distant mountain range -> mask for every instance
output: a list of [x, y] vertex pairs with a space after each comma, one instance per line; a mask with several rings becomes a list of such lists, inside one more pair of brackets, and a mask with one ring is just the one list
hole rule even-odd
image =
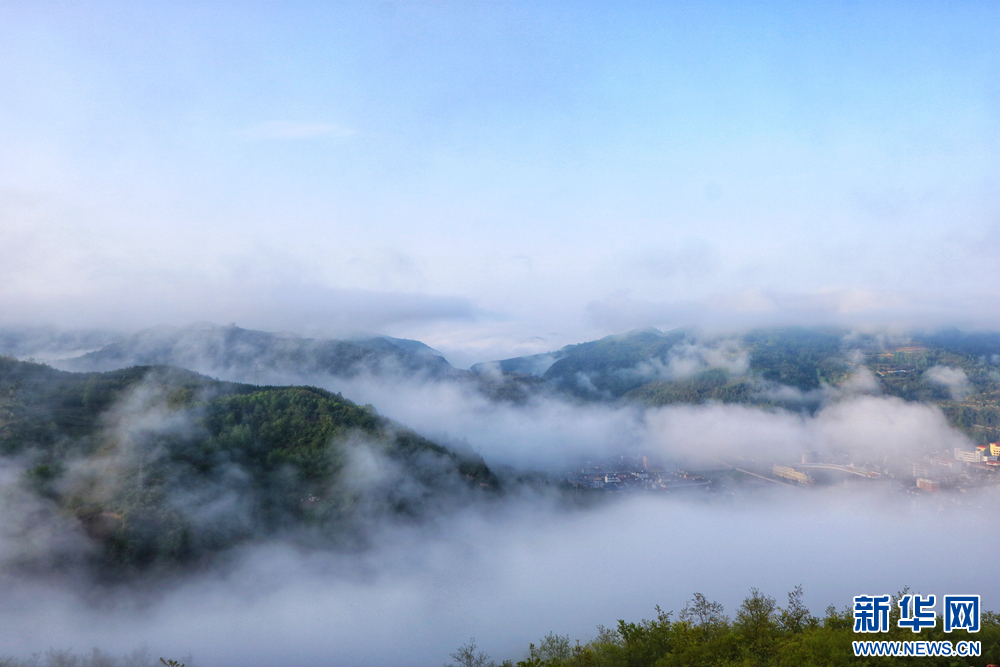
[[306, 377], [325, 375], [352, 377], [365, 372], [372, 375], [395, 374], [419, 375], [434, 379], [457, 378], [465, 375], [450, 365], [439, 352], [418, 341], [381, 336], [362, 337], [345, 340], [292, 337], [241, 328], [233, 325], [196, 324], [184, 327], [163, 326], [147, 329], [83, 355], [58, 361], [56, 365], [66, 370], [81, 371], [107, 371], [139, 365], [171, 365], [234, 380], [253, 381], [255, 375], [285, 374]]
[[[720, 379], [753, 376], [807, 390], [817, 388], [821, 382], [844, 376], [847, 372], [842, 353], [844, 331], [794, 330], [755, 332], [731, 339], [703, 341], [690, 332], [644, 329], [568, 346], [549, 353], [477, 364], [469, 372], [455, 368], [436, 350], [418, 341], [379, 336], [344, 339], [313, 339], [249, 330], [232, 325], [196, 324], [184, 327], [163, 326], [144, 330], [87, 353], [53, 362], [59, 368], [74, 371], [107, 371], [135, 366], [170, 365], [234, 381], [261, 383], [275, 377], [295, 382], [327, 377], [352, 378], [365, 375], [390, 381], [397, 377], [464, 382], [498, 398], [522, 398], [536, 391], [553, 391], [587, 400], [617, 400], [634, 391], [710, 378], [714, 387]], [[699, 398], [724, 398], [714, 391]]]
[[457, 382], [492, 399], [521, 402], [544, 383], [529, 375], [508, 374], [502, 379], [455, 368], [439, 352], [419, 341], [382, 336], [361, 336], [349, 339], [318, 339], [278, 334], [207, 323], [200, 323], [183, 327], [162, 326], [144, 330], [81, 355], [52, 361], [53, 365], [63, 370], [83, 372], [107, 371], [137, 366], [169, 365], [190, 370], [233, 382], [292, 384], [326, 384], [329, 379], [349, 379], [361, 376], [389, 384], [402, 380]]
[[371, 335], [343, 340], [303, 338], [210, 324], [198, 324], [185, 327], [159, 327], [139, 332], [85, 354], [55, 362], [63, 370], [104, 371], [139, 365], [171, 365], [237, 382], [329, 385], [328, 379], [371, 377], [389, 386], [401, 380], [454, 382], [495, 400], [523, 403], [538, 395], [554, 395], [578, 401], [623, 401], [651, 406], [712, 401], [811, 410], [820, 406], [839, 386], [940, 404], [954, 425], [965, 428], [979, 440], [1000, 437], [998, 377], [1000, 373], [1000, 334], [949, 331], [901, 336], [856, 333], [836, 328], [762, 329], [715, 338], [684, 330], [664, 332], [649, 327], [573, 345], [546, 353], [477, 364], [468, 371], [455, 368], [436, 350], [418, 341]]
[[125, 338], [127, 334], [101, 329], [83, 329], [65, 330], [52, 326], [9, 326], [0, 328], [0, 355], [7, 355], [22, 359], [36, 359], [45, 362], [78, 355], [95, 350]]

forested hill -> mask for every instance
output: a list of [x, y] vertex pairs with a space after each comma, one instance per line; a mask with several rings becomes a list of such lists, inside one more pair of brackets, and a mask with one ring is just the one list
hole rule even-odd
[[742, 402], [749, 400], [746, 387], [735, 386], [725, 387], [729, 379], [741, 380], [750, 376], [804, 390], [817, 388], [821, 383], [843, 379], [850, 373], [843, 352], [845, 331], [813, 329], [760, 330], [723, 338], [706, 338], [684, 330], [665, 332], [647, 328], [568, 346], [554, 352], [475, 365], [472, 370], [481, 374], [494, 365], [506, 373], [528, 373], [538, 376], [548, 384], [582, 398], [597, 399], [618, 399], [637, 389], [665, 389], [672, 385], [673, 395], [663, 397], [665, 402], [697, 402], [714, 399]]
[[589, 401], [630, 401], [654, 407], [675, 403], [702, 403], [710, 401], [795, 409], [815, 409], [842, 388], [940, 405], [951, 423], [979, 442], [1000, 440], [1000, 334], [951, 331], [906, 335], [858, 334], [834, 328], [759, 329], [725, 337], [706, 337], [682, 330], [665, 332], [647, 328], [566, 347], [554, 352], [476, 365], [472, 370], [484, 375], [496, 368], [513, 382], [521, 382], [525, 374], [531, 374], [543, 389], [548, 388]]
[[5, 505], [4, 532], [25, 537], [9, 542], [22, 548], [0, 552], [0, 567], [50, 567], [83, 558], [110, 576], [162, 566], [196, 562], [238, 544], [274, 534], [330, 543], [357, 543], [371, 523], [400, 516], [417, 517], [497, 492], [497, 480], [479, 457], [454, 453], [337, 394], [311, 387], [259, 387], [218, 381], [173, 367], [134, 367], [106, 373], [72, 373], [0, 356], [0, 468]]

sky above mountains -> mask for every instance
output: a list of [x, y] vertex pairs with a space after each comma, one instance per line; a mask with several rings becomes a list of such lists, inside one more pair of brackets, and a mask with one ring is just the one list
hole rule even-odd
[[723, 328], [773, 324], [998, 327], [1000, 291], [1000, 8], [994, 3], [836, 3], [806, 8], [794, 3], [448, 3], [75, 3], [9, 1], [0, 4], [0, 322], [132, 328], [207, 320], [269, 330], [327, 334], [364, 330], [424, 340], [458, 364], [542, 351], [638, 326]]

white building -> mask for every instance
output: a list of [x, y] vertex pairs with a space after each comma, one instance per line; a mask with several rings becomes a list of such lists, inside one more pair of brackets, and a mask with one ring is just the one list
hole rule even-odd
[[983, 461], [983, 455], [977, 451], [968, 451], [955, 448], [954, 451], [954, 456], [956, 460], [968, 463], [975, 463]]

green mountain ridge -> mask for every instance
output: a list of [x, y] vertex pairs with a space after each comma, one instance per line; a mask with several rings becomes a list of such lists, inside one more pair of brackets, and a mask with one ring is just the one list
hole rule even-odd
[[965, 333], [955, 330], [891, 337], [875, 334], [858, 335], [846, 330], [831, 328], [760, 329], [726, 337], [709, 338], [682, 330], [664, 332], [647, 328], [568, 346], [553, 352], [475, 365], [472, 370], [483, 375], [496, 368], [516, 382], [529, 372], [540, 390], [548, 388], [583, 401], [621, 401], [655, 407], [677, 403], [701, 404], [709, 401], [813, 411], [841, 389], [892, 396], [939, 405], [952, 424], [980, 443], [1000, 440], [1000, 333]]

